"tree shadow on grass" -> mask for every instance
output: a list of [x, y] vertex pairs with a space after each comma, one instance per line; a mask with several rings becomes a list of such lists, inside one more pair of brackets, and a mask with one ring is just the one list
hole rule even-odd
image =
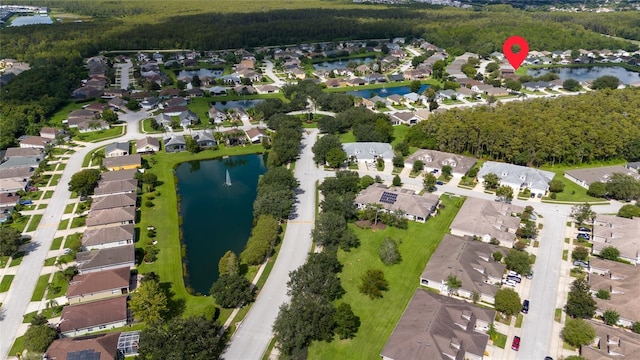
[[182, 298], [175, 298], [175, 292], [171, 289], [172, 285], [170, 282], [160, 282], [160, 288], [164, 291], [167, 298], [167, 306], [168, 310], [165, 318], [170, 319], [181, 316], [186, 309], [186, 300]]

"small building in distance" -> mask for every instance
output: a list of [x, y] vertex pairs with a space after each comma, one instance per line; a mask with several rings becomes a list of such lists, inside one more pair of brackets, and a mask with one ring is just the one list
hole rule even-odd
[[598, 214], [594, 221], [592, 243], [592, 253], [598, 255], [605, 248], [610, 247], [614, 247], [619, 250], [621, 259], [628, 261], [635, 266], [640, 262], [640, 218], [630, 219], [620, 217], [613, 215], [602, 215]]
[[142, 167], [142, 159], [140, 154], [135, 154], [131, 155], [111, 157], [108, 157], [103, 160], [103, 166], [110, 171], [126, 170], [135, 169]]

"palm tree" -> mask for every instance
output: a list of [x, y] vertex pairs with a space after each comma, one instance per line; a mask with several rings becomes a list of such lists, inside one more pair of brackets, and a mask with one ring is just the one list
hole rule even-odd
[[450, 275], [447, 279], [445, 283], [447, 285], [448, 291], [448, 295], [450, 296], [453, 294], [457, 294], [458, 289], [460, 288], [462, 284], [460, 280], [454, 275]]
[[95, 165], [97, 165], [101, 166], [102, 164], [103, 159], [105, 158], [105, 154], [104, 150], [99, 150], [101, 151], [95, 151], [92, 156], [91, 166], [92, 164], [93, 166], [95, 161]]

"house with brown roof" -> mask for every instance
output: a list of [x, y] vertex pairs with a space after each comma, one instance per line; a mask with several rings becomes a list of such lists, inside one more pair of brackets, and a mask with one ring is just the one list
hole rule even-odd
[[455, 291], [459, 297], [472, 299], [474, 294], [479, 294], [480, 300], [491, 304], [495, 302], [495, 295], [500, 286], [505, 268], [504, 264], [493, 260], [492, 255], [495, 251], [506, 253], [506, 249], [478, 241], [474, 241], [469, 237], [462, 237], [446, 234], [442, 240], [427, 264], [420, 278], [420, 285], [424, 286], [437, 291], [444, 295], [448, 294], [450, 290], [446, 283], [449, 276], [454, 276], [461, 281], [461, 287]]
[[73, 337], [116, 328], [123, 327], [128, 323], [127, 308], [127, 296], [121, 296], [116, 298], [74, 305], [66, 306], [62, 309], [61, 319], [58, 328], [62, 337]]
[[591, 344], [587, 345], [581, 346], [580, 351], [581, 356], [588, 360], [623, 359], [635, 359], [640, 352], [640, 335], [630, 331], [626, 331], [618, 327], [608, 326], [596, 321], [589, 321], [589, 324], [595, 328], [596, 336]]
[[32, 136], [26, 135], [19, 138], [19, 142], [20, 148], [33, 148], [44, 149], [53, 142], [50, 139], [39, 136]]
[[114, 247], [129, 245], [135, 243], [135, 233], [133, 224], [125, 224], [127, 225], [103, 227], [89, 227], [84, 232], [81, 241], [83, 249], [87, 251], [103, 249]]
[[427, 149], [419, 149], [405, 160], [405, 167], [412, 168], [415, 161], [419, 160], [423, 162], [424, 164], [425, 171], [432, 172], [436, 170], [441, 173], [442, 167], [447, 165], [451, 167], [453, 176], [461, 178], [463, 176], [474, 166], [477, 160], [471, 157]]
[[130, 285], [131, 271], [124, 267], [116, 269], [79, 275], [74, 276], [69, 283], [66, 296], [71, 305], [96, 301], [127, 294], [130, 292]]
[[135, 154], [131, 155], [111, 157], [108, 157], [103, 160], [103, 166], [107, 168], [110, 171], [116, 171], [121, 170], [134, 169], [142, 167], [142, 159], [140, 154]]
[[136, 203], [136, 193], [127, 193], [125, 194], [118, 194], [110, 196], [103, 197], [99, 197], [94, 199], [91, 205], [91, 211], [104, 210], [114, 208], [135, 207]]
[[399, 111], [391, 114], [390, 116], [392, 123], [392, 125], [399, 125], [403, 124], [408, 125], [412, 125], [416, 124], [419, 120], [414, 114], [413, 112], [409, 111]]
[[12, 192], [0, 192], [0, 212], [10, 212], [18, 203], [21, 197]]
[[138, 171], [137, 169], [130, 169], [128, 170], [112, 171], [102, 172], [101, 177], [99, 184], [100, 185], [113, 181], [130, 180], [134, 180]]
[[25, 148], [19, 147], [10, 147], [12, 148], [7, 148], [4, 154], [4, 157], [0, 160], [4, 161], [9, 159], [13, 157], [22, 157], [26, 156], [31, 157], [42, 157], [44, 153], [43, 153], [42, 149], [38, 148], [34, 148], [26, 147]]
[[598, 214], [594, 221], [592, 243], [592, 253], [597, 255], [606, 247], [614, 247], [620, 251], [620, 258], [630, 262], [636, 266], [640, 261], [640, 219], [629, 219], [620, 217], [613, 215], [602, 215]]
[[127, 245], [125, 246], [121, 246], [95, 250], [80, 252], [76, 254], [76, 258], [79, 274], [84, 274], [115, 269], [124, 267], [130, 269], [134, 267], [135, 263], [135, 251], [133, 245]]
[[90, 211], [86, 219], [86, 224], [88, 227], [97, 226], [111, 226], [131, 224], [135, 224], [135, 219], [136, 211], [135, 207], [123, 207], [119, 208], [111, 208], [100, 210]]
[[355, 202], [359, 209], [365, 209], [368, 205], [375, 204], [380, 204], [384, 210], [394, 213], [402, 213], [404, 217], [410, 220], [424, 223], [429, 217], [435, 214], [439, 201], [438, 196], [426, 192], [422, 195], [418, 195], [408, 189], [388, 188], [381, 184], [375, 184], [361, 191], [356, 197]]
[[141, 154], [152, 154], [160, 150], [160, 143], [158, 138], [147, 136], [137, 141], [135, 145], [136, 149], [136, 153]]
[[132, 179], [130, 180], [125, 180], [111, 181], [105, 182], [101, 180], [98, 185], [94, 190], [94, 194], [93, 198], [103, 196], [107, 196], [116, 194], [129, 193], [137, 193], [138, 184], [137, 180]]
[[58, 129], [51, 127], [44, 127], [40, 129], [40, 135], [41, 137], [53, 140], [57, 138], [56, 137], [60, 136], [64, 136], [64, 131], [60, 129]]
[[492, 201], [469, 197], [465, 201], [451, 225], [451, 234], [459, 236], [471, 236], [480, 238], [481, 241], [489, 243], [494, 238], [499, 241], [501, 246], [509, 248], [513, 247], [516, 237], [515, 233], [520, 226], [521, 219], [515, 215], [524, 212], [523, 207], [505, 203]]
[[255, 144], [259, 144], [266, 135], [265, 131], [259, 128], [251, 128], [246, 130], [245, 131], [245, 132], [251, 143]]
[[640, 303], [638, 299], [640, 296], [640, 272], [637, 267], [630, 265], [614, 261], [601, 259], [597, 257], [590, 257], [589, 275], [588, 279], [591, 291], [594, 295], [600, 290], [607, 290], [610, 294], [610, 299], [603, 299], [595, 298], [597, 303], [596, 316], [602, 316], [605, 311], [613, 309], [620, 315], [617, 325], [627, 327], [632, 327], [634, 322], [640, 321]]
[[586, 168], [573, 170], [569, 170], [564, 173], [564, 176], [568, 179], [583, 187], [588, 189], [590, 185], [595, 182], [601, 182], [605, 183], [609, 181], [612, 175], [616, 173], [632, 176], [637, 180], [640, 180], [640, 175], [637, 170], [631, 169], [618, 165], [619, 166], [614, 166], [591, 168]]
[[118, 360], [122, 358], [117, 348], [120, 332], [112, 332], [103, 334], [83, 337], [67, 338], [58, 339], [52, 342], [48, 349], [43, 355], [43, 360], [69, 360], [76, 359], [99, 360]]
[[432, 360], [455, 359], [483, 359], [489, 337], [486, 333], [495, 316], [495, 310], [485, 309], [464, 301], [431, 293], [421, 289], [417, 289], [380, 354], [383, 360]]

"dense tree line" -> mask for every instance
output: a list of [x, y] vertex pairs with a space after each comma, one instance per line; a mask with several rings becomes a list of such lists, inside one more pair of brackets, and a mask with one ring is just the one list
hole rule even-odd
[[295, 190], [299, 184], [293, 175], [291, 171], [283, 167], [272, 167], [264, 174], [259, 179], [257, 189], [257, 196], [254, 202], [254, 218], [259, 219], [262, 215], [268, 215], [275, 219], [280, 220], [287, 219], [293, 209]]
[[410, 130], [406, 139], [413, 146], [457, 153], [464, 153], [524, 165], [538, 165], [546, 163], [560, 163], [573, 164], [624, 157], [630, 161], [640, 159], [640, 126], [636, 120], [640, 115], [640, 92], [636, 88], [613, 91], [599, 91], [577, 96], [565, 97], [553, 100], [539, 99], [523, 102], [512, 102], [494, 107], [483, 106], [464, 110], [457, 109], [433, 115]]
[[300, 141], [302, 137], [302, 125], [298, 117], [281, 114], [272, 115], [268, 122], [269, 127], [277, 131], [272, 137], [272, 146], [271, 150], [268, 154], [268, 166], [278, 166], [290, 163], [296, 160], [300, 149]]

